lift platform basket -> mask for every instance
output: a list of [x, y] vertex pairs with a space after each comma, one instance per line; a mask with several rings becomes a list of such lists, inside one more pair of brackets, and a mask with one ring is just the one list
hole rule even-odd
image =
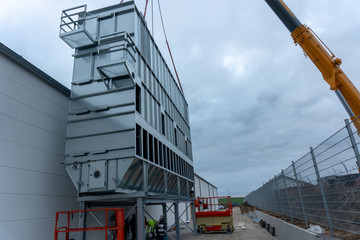
[[[111, 236], [113, 236], [112, 240], [113, 239], [120, 240], [124, 240], [124, 225], [125, 227], [124, 218], [124, 209], [120, 208], [108, 208], [104, 209], [81, 210], [73, 211], [62, 211], [56, 213], [55, 228], [54, 240], [59, 240], [63, 239], [67, 240], [69, 239], [73, 239], [71, 234], [77, 234], [83, 232], [87, 232], [100, 231], [104, 232], [104, 236], [106, 240]], [[73, 227], [78, 224], [78, 219], [84, 217], [87, 213], [95, 214], [95, 213], [99, 214], [104, 215], [105, 219], [105, 225], [101, 226], [95, 226]]]
[[198, 233], [209, 232], [218, 232], [222, 231], [228, 233], [232, 233], [234, 230], [233, 222], [232, 203], [230, 195], [223, 197], [208, 197], [196, 198], [195, 203], [195, 208], [197, 231]]

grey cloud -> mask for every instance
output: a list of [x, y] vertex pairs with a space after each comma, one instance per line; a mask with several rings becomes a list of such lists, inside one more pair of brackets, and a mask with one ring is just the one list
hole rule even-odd
[[[309, 59], [304, 57], [300, 48], [295, 46], [289, 33], [264, 1], [219, 1], [211, 0], [206, 2], [185, 0], [186, 1], [161, 1], [168, 37], [189, 106], [195, 167], [198, 174], [218, 186], [220, 195], [227, 194], [227, 188], [234, 195], [246, 194], [260, 186], [307, 151], [309, 146], [315, 146], [343, 125], [343, 119], [347, 117], [340, 104]], [[11, 11], [15, 10], [24, 18], [18, 21], [0, 23], [0, 30], [3, 34], [0, 40], [43, 70], [69, 87], [72, 71], [72, 50], [58, 38], [59, 17], [63, 9], [83, 4], [83, 1], [74, 0], [58, 1], [53, 0], [33, 1], [21, 0]], [[345, 1], [329, 0], [305, 1], [286, 0], [299, 19], [319, 32], [319, 36], [344, 62], [343, 69], [358, 87], [360, 74], [357, 58], [360, 53], [358, 28], [360, 24], [360, 16], [357, 12], [360, 6], [360, 2], [355, 0]], [[169, 66], [171, 65], [157, 12], [156, 12], [155, 38]], [[46, 19], [39, 24], [39, 16], [31, 16], [29, 7], [35, 2], [42, 3], [41, 13], [46, 12]], [[120, 1], [99, 1], [89, 0], [88, 4], [90, 9], [118, 3]], [[136, 1], [141, 11], [144, 7], [145, 1]], [[223, 63], [226, 57], [229, 64], [227, 68]], [[151, 29], [151, 20], [147, 17], [148, 25]]]

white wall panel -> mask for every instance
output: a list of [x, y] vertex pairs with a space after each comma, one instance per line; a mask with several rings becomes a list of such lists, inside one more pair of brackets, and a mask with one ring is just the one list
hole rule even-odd
[[218, 196], [217, 192], [217, 188], [213, 185], [204, 179], [199, 176], [195, 174], [195, 197], [216, 197]]
[[19, 169], [24, 169], [41, 172], [56, 174], [62, 174], [67, 177], [63, 164], [64, 159], [63, 155], [54, 154], [52, 153], [46, 152], [22, 145], [4, 140], [0, 140], [0, 166], [12, 167]]
[[63, 166], [65, 150], [65, 141], [69, 103], [68, 96], [43, 79], [27, 70], [24, 66], [4, 55], [0, 51], [0, 177], [0, 239], [10, 239], [14, 240], [29, 239], [53, 239], [54, 234], [55, 212], [60, 211], [78, 209], [78, 204], [76, 200], [76, 191]]

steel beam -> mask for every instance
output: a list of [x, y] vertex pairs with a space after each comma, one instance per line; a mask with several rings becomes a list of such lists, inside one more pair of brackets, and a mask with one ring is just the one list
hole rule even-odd
[[136, 213], [137, 221], [137, 232], [136, 239], [139, 240], [145, 240], [145, 224], [144, 207], [144, 203], [143, 198], [137, 198], [137, 215]]
[[174, 202], [175, 218], [175, 224], [176, 236], [176, 240], [180, 240], [180, 222], [179, 207], [179, 203], [178, 200], [175, 204]]
[[[82, 213], [84, 214], [80, 214], [79, 217], [79, 228], [86, 228], [87, 213], [86, 211]], [[84, 231], [78, 233], [78, 236], [80, 240], [86, 240], [86, 232]], [[87, 205], [86, 202], [80, 202], [80, 206], [79, 209], [81, 210], [85, 210], [87, 209]]]

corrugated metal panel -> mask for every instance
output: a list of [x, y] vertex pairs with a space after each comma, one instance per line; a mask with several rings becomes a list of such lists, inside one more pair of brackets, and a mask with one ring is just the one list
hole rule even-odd
[[6, 50], [2, 47], [0, 51], [0, 126], [2, 133], [0, 139], [0, 152], [1, 160], [0, 173], [2, 177], [0, 183], [0, 209], [1, 213], [0, 220], [0, 227], [1, 237], [5, 239], [51, 239], [53, 235], [54, 220], [56, 211], [77, 207], [76, 192], [62, 165], [65, 146], [66, 126], [69, 100], [65, 86], [61, 87], [49, 77], [16, 54], [3, 54]]

